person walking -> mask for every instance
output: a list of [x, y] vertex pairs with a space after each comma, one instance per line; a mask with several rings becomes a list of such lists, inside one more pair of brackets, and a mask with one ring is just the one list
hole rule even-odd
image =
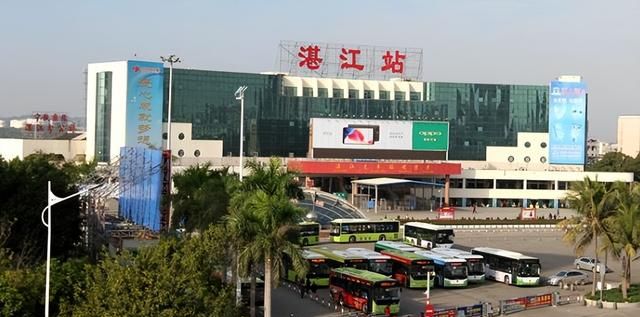
[[304, 280], [300, 279], [299, 283], [300, 291], [300, 298], [303, 299], [306, 292], [306, 286]]
[[475, 201], [472, 205], [472, 214], [477, 214], [477, 204]]

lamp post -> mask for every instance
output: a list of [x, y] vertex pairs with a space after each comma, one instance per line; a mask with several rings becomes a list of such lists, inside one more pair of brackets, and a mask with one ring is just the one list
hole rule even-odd
[[242, 183], [243, 177], [243, 143], [244, 133], [243, 129], [244, 115], [244, 93], [248, 87], [246, 86], [241, 86], [235, 91], [235, 96], [236, 100], [240, 100], [240, 135], [239, 158], [239, 179]]
[[[51, 188], [51, 180], [48, 183], [48, 205], [43, 210], [41, 216], [42, 223], [47, 227], [47, 245], [46, 268], [45, 296], [45, 312], [44, 316], [47, 317], [49, 316], [49, 306], [50, 284], [50, 269], [51, 247], [51, 237], [52, 233], [51, 222], [51, 210], [52, 206], [58, 203], [82, 194], [100, 185], [96, 185], [78, 192], [69, 196], [63, 198], [59, 197], [52, 193]], [[47, 220], [45, 223], [44, 214], [47, 211]]]
[[160, 57], [163, 62], [167, 62], [170, 64], [169, 71], [169, 78], [168, 101], [167, 125], [167, 150], [171, 150], [171, 128], [172, 92], [172, 82], [173, 64], [181, 62], [180, 58], [172, 54], [165, 58], [162, 56]]

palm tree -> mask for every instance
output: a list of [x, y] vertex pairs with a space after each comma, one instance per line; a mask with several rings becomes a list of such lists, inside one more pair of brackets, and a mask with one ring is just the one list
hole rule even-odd
[[611, 247], [612, 252], [614, 256], [622, 261], [622, 294], [625, 301], [628, 296], [627, 292], [631, 281], [631, 260], [635, 258], [640, 247], [640, 185], [636, 184], [629, 185], [621, 182], [615, 184], [615, 197], [617, 206], [615, 216], [608, 218], [605, 222], [605, 227], [606, 241]]
[[296, 182], [296, 175], [283, 169], [279, 159], [271, 158], [268, 164], [262, 164], [256, 161], [251, 161], [246, 164], [252, 172], [246, 178], [232, 199], [230, 215], [227, 220], [236, 245], [238, 267], [241, 275], [251, 276], [251, 315], [255, 315], [255, 273], [258, 266], [264, 264], [265, 282], [265, 291], [264, 298], [265, 316], [269, 317], [271, 313], [271, 293], [272, 283], [277, 285], [283, 265], [282, 253], [287, 252], [291, 257], [294, 268], [300, 276], [304, 276], [307, 268], [300, 251], [296, 246], [298, 229], [297, 224], [304, 214], [303, 210], [294, 206], [291, 199], [300, 197], [301, 191]]
[[[572, 208], [576, 209], [577, 217], [571, 218], [561, 222], [561, 225], [567, 228], [563, 238], [574, 246], [574, 250], [576, 254], [582, 254], [586, 248], [593, 243], [596, 263], [599, 263], [598, 258], [598, 238], [605, 232], [605, 220], [614, 214], [612, 191], [602, 183], [591, 180], [588, 176], [581, 182], [576, 182], [571, 184], [571, 191], [566, 198]], [[595, 296], [596, 286], [596, 282], [595, 265], [594, 267], [592, 295]]]

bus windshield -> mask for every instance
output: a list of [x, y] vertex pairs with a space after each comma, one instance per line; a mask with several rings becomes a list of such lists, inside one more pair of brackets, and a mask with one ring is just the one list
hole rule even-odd
[[375, 260], [371, 261], [369, 270], [378, 273], [385, 275], [390, 275], [393, 273], [392, 264], [391, 262], [377, 262]]
[[330, 272], [330, 268], [326, 263], [322, 262], [323, 263], [310, 262], [310, 265], [309, 270], [307, 276], [312, 277], [328, 277]]
[[452, 266], [451, 264], [447, 264], [444, 268], [444, 276], [445, 278], [454, 279], [466, 279], [467, 277], [467, 270], [465, 266], [461, 265]]
[[517, 266], [519, 266], [518, 271], [518, 275], [522, 277], [538, 277], [540, 272], [540, 264], [537, 262], [522, 262]]
[[362, 270], [369, 270], [368, 265], [368, 263], [364, 262], [345, 262], [345, 267], [350, 267]]
[[410, 274], [412, 278], [418, 280], [422, 280], [427, 279], [428, 273], [429, 271], [433, 271], [434, 267], [431, 265], [417, 264], [413, 264], [411, 267], [411, 274]]
[[374, 288], [374, 300], [379, 304], [389, 304], [393, 302], [396, 302], [400, 300], [400, 289], [397, 287], [392, 287], [388, 288]]
[[320, 235], [319, 234], [319, 225], [317, 224], [307, 224], [305, 225], [300, 225], [300, 237]]
[[439, 230], [436, 235], [436, 239], [435, 240], [436, 244], [452, 244], [453, 242], [452, 237], [453, 239], [454, 235], [453, 230]]
[[469, 271], [469, 274], [480, 274], [484, 273], [484, 266], [482, 262], [478, 260], [467, 260], [468, 267]]

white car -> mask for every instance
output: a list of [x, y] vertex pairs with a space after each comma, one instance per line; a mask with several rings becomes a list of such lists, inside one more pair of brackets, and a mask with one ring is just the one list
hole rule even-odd
[[[590, 257], [579, 257], [581, 258], [577, 258], [574, 262], [576, 269], [581, 270], [593, 271], [593, 268], [595, 263], [595, 259]], [[599, 262], [596, 268], [596, 272], [600, 272], [600, 268], [604, 265], [600, 262]], [[606, 271], [604, 272], [611, 272], [610, 268], [606, 267]]]
[[568, 270], [564, 271], [560, 271], [553, 275], [549, 277], [547, 281], [549, 285], [561, 285], [559, 286], [570, 284], [576, 284], [583, 285], [590, 282], [590, 276], [586, 273], [580, 271], [572, 270]]

